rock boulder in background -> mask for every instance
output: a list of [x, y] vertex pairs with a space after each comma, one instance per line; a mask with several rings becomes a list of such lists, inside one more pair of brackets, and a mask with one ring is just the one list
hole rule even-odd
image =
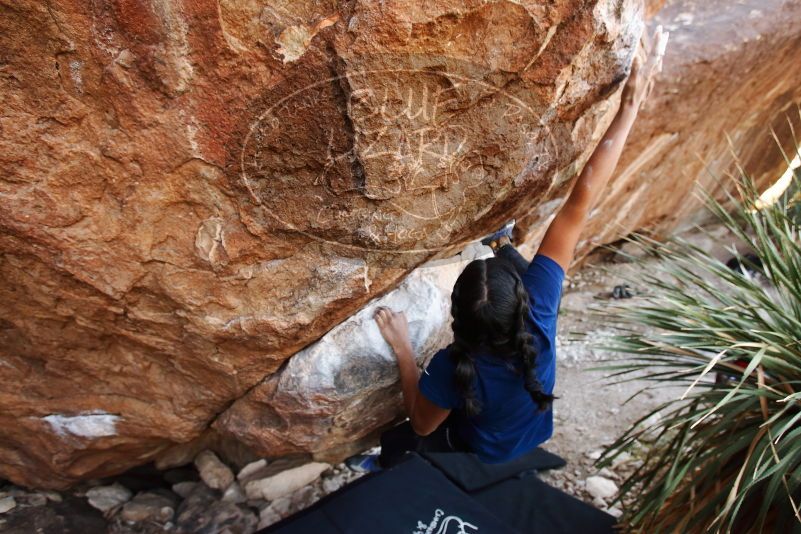
[[[693, 224], [702, 204], [693, 194], [696, 181], [708, 188], [714, 184], [706, 169], [719, 177], [732, 168], [734, 156], [723, 132], [730, 132], [736, 152], [762, 188], [781, 176], [785, 163], [767, 127], [774, 125], [785, 149], [792, 153], [792, 140], [786, 120], [788, 114], [801, 132], [796, 104], [801, 101], [801, 71], [787, 68], [801, 50], [801, 2], [704, 3], [673, 0], [649, 25], [663, 24], [671, 34], [670, 52], [655, 90], [635, 126], [618, 171], [594, 213], [580, 249], [579, 259], [597, 245], [608, 243], [639, 229], [662, 235], [679, 225]], [[242, 440], [262, 454], [311, 453], [319, 458], [336, 460], [360, 448], [372, 430], [392, 421], [399, 412], [399, 392], [394, 364], [369, 317], [378, 304], [405, 310], [414, 320], [412, 330], [420, 358], [426, 358], [448, 341], [448, 293], [464, 263], [416, 270], [395, 292], [365, 308], [290, 360], [288, 365], [234, 404], [214, 425], [224, 433]], [[517, 227], [528, 232], [527, 253], [532, 255], [547, 221], [565, 195], [566, 185], [554, 188]], [[425, 323], [420, 322], [419, 309], [428, 305], [432, 281], [440, 287]], [[732, 76], [738, 64], [745, 76]]]

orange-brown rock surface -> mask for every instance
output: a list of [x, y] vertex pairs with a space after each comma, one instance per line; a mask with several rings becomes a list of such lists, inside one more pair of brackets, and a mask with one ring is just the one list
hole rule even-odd
[[[446, 256], [507, 218], [525, 215], [532, 228], [546, 219], [610, 117], [616, 90], [642, 30], [640, 3], [634, 0], [470, 1], [237, 2], [161, 0], [119, 0], [108, 2], [0, 1], [0, 379], [0, 476], [28, 485], [62, 488], [80, 479], [110, 474], [190, 447], [211, 428], [268, 455], [302, 452], [329, 455], [392, 419], [398, 413], [387, 352], [376, 349], [363, 358], [350, 342], [379, 343], [359, 313], [328, 336], [308, 346], [427, 259]], [[732, 8], [715, 1], [720, 17], [692, 3], [669, 3], [660, 17], [676, 27], [666, 77], [637, 128], [623, 171], [594, 218], [584, 249], [638, 227], [670, 227], [694, 210], [683, 202], [697, 173], [692, 158], [722, 158], [718, 139], [725, 127], [743, 125], [735, 140], [741, 143], [798, 97], [798, 69], [791, 69], [801, 33], [798, 2], [753, 1]], [[428, 302], [438, 318], [419, 338], [423, 352], [448, 335], [441, 286], [416, 275], [386, 298], [417, 304], [423, 322]], [[745, 157], [768, 177], [779, 164], [767, 143]]]
[[7, 0], [0, 3], [0, 167], [0, 476], [27, 485], [63, 487], [80, 479], [118, 472], [200, 437], [229, 405], [278, 369], [285, 360], [403, 278], [415, 265], [477, 236], [537, 200], [552, 182], [565, 180], [607, 116], [642, 29], [640, 6], [635, 0], [480, 1], [476, 0], [274, 2], [155, 0], [82, 1]]
[[[788, 112], [800, 132], [797, 104], [801, 99], [801, 70], [790, 69], [801, 49], [801, 2], [700, 3], [673, 0], [649, 25], [663, 24], [671, 33], [671, 42], [663, 73], [633, 132], [618, 171], [592, 217], [581, 248], [582, 255], [598, 244], [611, 242], [637, 229], [663, 234], [678, 225], [692, 223], [702, 203], [693, 195], [695, 181], [714, 192], [714, 176], [720, 178], [733, 165], [732, 149], [724, 134], [730, 132], [734, 150], [759, 184], [768, 185], [780, 176], [786, 165], [767, 128], [773, 124], [789, 152], [792, 140], [786, 120]], [[312, 452], [322, 459], [347, 453], [350, 445], [400, 413], [395, 362], [369, 318], [379, 304], [406, 310], [415, 347], [421, 357], [431, 356], [433, 348], [448, 343], [447, 299], [460, 264], [418, 270], [395, 291], [368, 306], [290, 359], [287, 367], [252, 390], [217, 419], [215, 427], [244, 442], [262, 454]], [[521, 222], [520, 227], [529, 231], [529, 254], [536, 244], [548, 218], [560, 203], [567, 185], [556, 184]], [[422, 321], [420, 308], [430, 310]]]

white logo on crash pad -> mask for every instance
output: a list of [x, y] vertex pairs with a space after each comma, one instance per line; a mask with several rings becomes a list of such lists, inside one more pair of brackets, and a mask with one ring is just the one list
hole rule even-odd
[[435, 509], [434, 516], [428, 525], [419, 520], [416, 528], [411, 534], [473, 534], [478, 532], [478, 527], [467, 522], [455, 515], [449, 515], [445, 516], [445, 512], [440, 509]]

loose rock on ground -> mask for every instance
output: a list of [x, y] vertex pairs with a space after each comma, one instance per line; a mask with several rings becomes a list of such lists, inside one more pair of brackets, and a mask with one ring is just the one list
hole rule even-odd
[[131, 491], [118, 483], [106, 486], [97, 486], [90, 489], [86, 494], [87, 499], [90, 505], [105, 513], [127, 502], [133, 495]]

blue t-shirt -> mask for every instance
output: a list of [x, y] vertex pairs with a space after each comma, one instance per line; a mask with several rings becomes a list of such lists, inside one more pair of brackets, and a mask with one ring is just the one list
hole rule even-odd
[[[481, 405], [481, 414], [467, 419], [460, 411], [463, 401], [455, 382], [455, 364], [449, 355], [449, 351], [446, 347], [435, 355], [420, 378], [419, 389], [426, 398], [442, 408], [456, 410], [458, 431], [461, 436], [482, 461], [489, 463], [505, 462], [531, 450], [551, 437], [553, 429], [553, 414], [551, 409], [541, 412], [524, 387], [523, 375], [499, 358], [486, 353], [474, 356], [477, 378], [475, 393]], [[555, 381], [555, 342], [557, 315], [561, 297], [564, 271], [555, 261], [543, 255], [536, 255], [522, 278], [531, 299], [528, 325], [537, 352], [536, 374], [546, 393], [553, 393]]]

